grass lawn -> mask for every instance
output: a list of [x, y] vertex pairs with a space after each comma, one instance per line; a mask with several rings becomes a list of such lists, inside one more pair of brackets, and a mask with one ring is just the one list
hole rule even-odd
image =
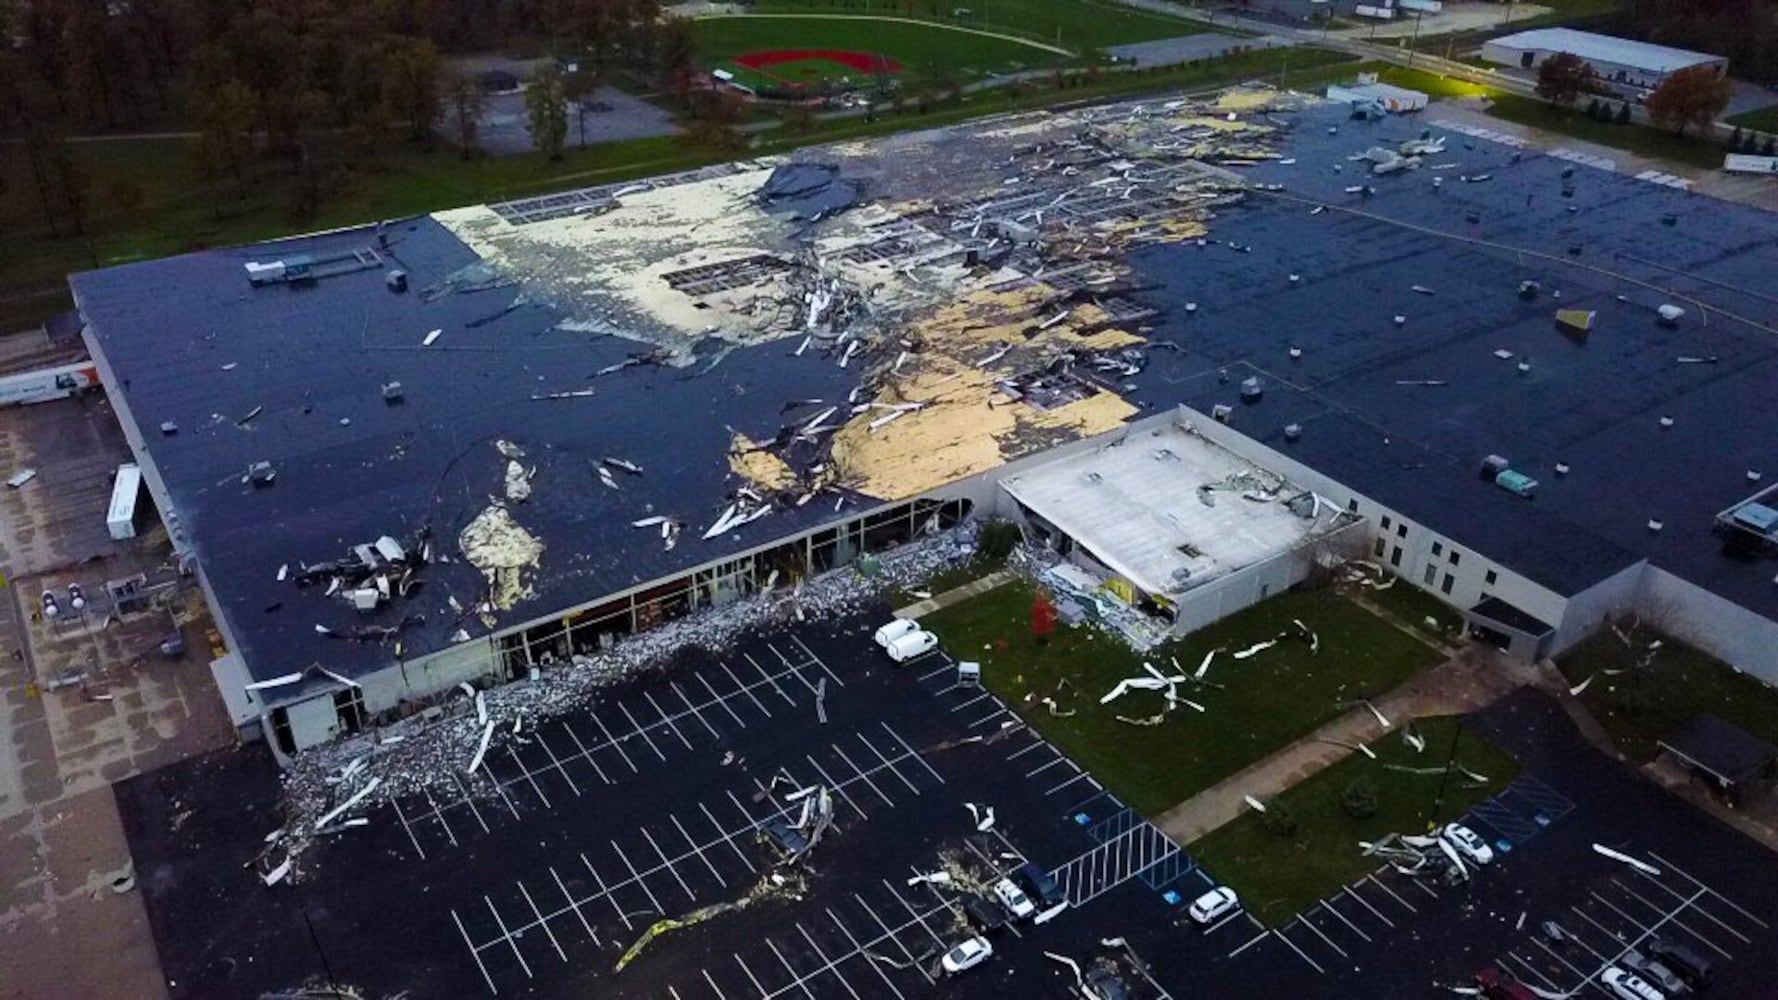
[[[1380, 590], [1365, 588], [1355, 591], [1414, 627], [1448, 640], [1460, 634], [1463, 624], [1463, 617], [1456, 609], [1441, 601], [1429, 592], [1398, 576], [1394, 585]], [[1426, 624], [1426, 618], [1433, 618], [1438, 624], [1430, 629]]]
[[1772, 105], [1735, 115], [1724, 120], [1730, 124], [1770, 134], [1778, 134], [1778, 105]]
[[[1519, 772], [1516, 760], [1469, 729], [1457, 734], [1459, 720], [1453, 716], [1419, 720], [1417, 730], [1427, 741], [1426, 752], [1418, 754], [1396, 733], [1369, 744], [1379, 759], [1375, 761], [1356, 753], [1294, 786], [1267, 804], [1286, 809], [1297, 821], [1296, 833], [1285, 837], [1265, 829], [1258, 814], [1250, 811], [1190, 845], [1190, 852], [1211, 874], [1236, 889], [1247, 910], [1273, 927], [1380, 866], [1378, 860], [1361, 855], [1359, 841], [1374, 841], [1389, 833], [1424, 833], [1430, 823], [1447, 823], [1508, 784]], [[1480, 787], [1454, 771], [1434, 811], [1441, 780], [1440, 774], [1410, 774], [1389, 770], [1385, 765], [1440, 768], [1457, 736], [1456, 763], [1489, 779]], [[1358, 779], [1367, 779], [1376, 785], [1377, 814], [1357, 820], [1344, 811], [1341, 792]]]
[[[1031, 37], [1078, 52], [1132, 42], [1191, 35], [1205, 30], [1194, 21], [1133, 9], [1108, 0], [969, 0], [963, 3], [918, 5], [911, 16], [985, 30]], [[756, 9], [760, 11], [808, 11], [879, 14], [908, 17], [906, 5], [890, 0], [765, 0]], [[968, 9], [968, 16], [953, 16], [958, 9]]]
[[[1060, 626], [1046, 647], [1037, 645], [1029, 629], [1035, 589], [1021, 580], [926, 617], [922, 624], [937, 633], [952, 656], [982, 662], [984, 681], [1038, 729], [1136, 809], [1154, 816], [1342, 714], [1340, 703], [1363, 696], [1380, 695], [1440, 658], [1433, 650], [1329, 590], [1287, 592], [1141, 657], [1095, 628]], [[1203, 714], [1184, 708], [1158, 726], [1135, 726], [1116, 717], [1147, 718], [1165, 706], [1159, 693], [1138, 691], [1102, 707], [1097, 700], [1123, 678], [1144, 676], [1143, 660], [1171, 673], [1170, 655], [1190, 674], [1211, 648], [1238, 650], [1291, 629], [1292, 619], [1300, 619], [1320, 636], [1320, 652], [1312, 656], [1306, 644], [1287, 640], [1244, 661], [1223, 652], [1212, 665], [1205, 680], [1227, 687], [1180, 692], [1208, 709]], [[1028, 695], [1053, 696], [1069, 717], [1056, 717]]]
[[[803, 18], [730, 16], [701, 18], [692, 22], [700, 54], [706, 65], [726, 65], [737, 55], [781, 49], [829, 49], [865, 52], [887, 56], [906, 67], [899, 75], [904, 79], [948, 73], [957, 79], [1061, 65], [1070, 59], [1036, 46], [952, 30], [939, 26], [838, 16], [826, 17], [811, 15]], [[781, 76], [794, 65], [784, 64], [766, 68], [769, 74]]]
[[[1627, 645], [1607, 627], [1560, 658], [1558, 666], [1573, 685], [1594, 678], [1580, 697], [1631, 760], [1640, 764], [1656, 757], [1656, 741], [1695, 715], [1708, 711], [1764, 739], [1778, 744], [1778, 691], [1697, 649], [1648, 629], [1625, 630], [1635, 645]], [[1661, 638], [1662, 645], [1645, 667], [1640, 665], [1649, 642]], [[1624, 672], [1608, 676], [1605, 671]]]

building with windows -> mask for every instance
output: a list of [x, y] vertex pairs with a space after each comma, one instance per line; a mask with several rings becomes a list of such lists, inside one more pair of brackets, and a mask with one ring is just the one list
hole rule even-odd
[[[1766, 518], [1778, 451], [1759, 427], [1778, 380], [1778, 308], [1764, 292], [1778, 231], [1770, 214], [1483, 141], [1451, 144], [1452, 172], [1400, 171], [1361, 184], [1323, 165], [1418, 138], [1424, 122], [1351, 120], [1342, 105], [1240, 94], [1222, 103], [1152, 102], [1003, 120], [616, 185], [105, 269], [70, 278], [89, 348], [176, 551], [203, 586], [227, 646], [216, 680], [241, 730], [287, 752], [426, 707], [456, 685], [519, 678], [663, 621], [830, 570], [971, 518], [1009, 516], [1124, 604], [1171, 630], [1191, 629], [1296, 583], [1317, 558], [1365, 557], [1462, 611], [1475, 635], [1522, 657], [1558, 654], [1617, 614], [1638, 614], [1778, 683], [1778, 517]], [[1589, 312], [1587, 328], [1556, 321], [1557, 309]]]
[[1654, 90], [1670, 73], [1698, 66], [1712, 67], [1719, 78], [1727, 74], [1729, 60], [1725, 57], [1562, 27], [1527, 30], [1491, 39], [1483, 43], [1482, 58], [1498, 65], [1532, 70], [1556, 53], [1568, 53], [1579, 57], [1591, 65], [1600, 77], [1613, 83], [1643, 90]]

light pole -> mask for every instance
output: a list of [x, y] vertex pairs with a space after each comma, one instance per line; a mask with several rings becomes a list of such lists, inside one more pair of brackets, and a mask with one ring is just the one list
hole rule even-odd
[[1407, 67], [1412, 68], [1418, 31], [1420, 27], [1423, 12], [1416, 10], [1415, 25], [1410, 41]]
[[1460, 716], [1456, 724], [1439, 785], [1427, 822], [1429, 830], [1433, 828], [1438, 811], [1441, 807], [1450, 774], [1454, 764], [1460, 738], [1462, 734], [1464, 721]]

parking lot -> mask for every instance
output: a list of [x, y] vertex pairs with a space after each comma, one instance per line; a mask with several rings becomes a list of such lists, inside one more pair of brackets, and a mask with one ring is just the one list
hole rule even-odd
[[[1573, 990], [1646, 934], [1679, 935], [1718, 959], [1716, 993], [1736, 997], [1759, 980], [1755, 954], [1771, 945], [1773, 874], [1763, 851], [1632, 776], [1567, 733], [1565, 718], [1540, 695], [1516, 695], [1472, 722], [1524, 760], [1526, 776], [1466, 817], [1502, 856], [1467, 885], [1430, 884], [1379, 870], [1274, 928], [1239, 910], [1200, 930], [1184, 912], [1215, 880], [1181, 848], [1027, 726], [998, 696], [966, 680], [942, 651], [894, 667], [869, 642], [872, 616], [756, 637], [716, 653], [686, 652], [670, 668], [616, 687], [597, 704], [543, 723], [489, 756], [489, 772], [372, 811], [370, 825], [318, 844], [302, 882], [267, 890], [243, 866], [278, 824], [274, 767], [255, 750], [200, 759], [120, 787], [120, 800], [174, 996], [246, 995], [310, 982], [324, 968], [370, 995], [454, 996], [879, 997], [1070, 996], [1074, 976], [1058, 958], [1113, 968], [1138, 998], [1184, 995], [1420, 996], [1495, 964], [1545, 989]], [[1051, 875], [1067, 905], [1042, 923], [1016, 921], [992, 934], [993, 958], [963, 976], [944, 977], [936, 958], [972, 933], [967, 900], [1029, 861]], [[832, 826], [794, 866], [757, 831], [775, 817], [796, 821], [816, 787], [831, 801]], [[1595, 841], [1650, 859], [1655, 878], [1592, 852]], [[1574, 939], [1549, 955], [1534, 933], [1543, 920], [1558, 919]]]

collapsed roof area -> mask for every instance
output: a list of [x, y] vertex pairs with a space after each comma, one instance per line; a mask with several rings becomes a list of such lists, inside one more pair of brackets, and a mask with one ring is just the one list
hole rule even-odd
[[[1778, 305], [1756, 289], [1769, 270], [1775, 230], [1769, 215], [1484, 141], [1419, 142], [1422, 122], [1348, 120], [1348, 110], [1270, 91], [1238, 91], [1215, 101], [1151, 101], [1019, 116], [247, 247], [206, 251], [71, 277], [95, 358], [152, 480], [164, 487], [170, 531], [197, 559], [252, 675], [265, 680], [314, 666], [356, 674], [529, 622], [825, 524], [875, 502], [906, 499], [1166, 408], [1231, 406], [1230, 425], [1565, 593], [1647, 555], [1693, 582], [1770, 613], [1769, 571], [1724, 557], [1710, 535], [1715, 514], [1746, 494], [1749, 471], [1777, 467], [1769, 440], [1744, 431], [1771, 404]], [[1476, 477], [1481, 457], [1498, 454], [1543, 486], [1530, 501]], [[1585, 330], [1552, 322], [1556, 308], [1589, 312]]]
[[1169, 425], [1118, 438], [1100, 447], [1059, 459], [1001, 481], [1009, 494], [1148, 594], [1173, 597], [1244, 567], [1295, 550], [1351, 520], [1349, 516], [1278, 475], [1259, 468], [1179, 425]]

